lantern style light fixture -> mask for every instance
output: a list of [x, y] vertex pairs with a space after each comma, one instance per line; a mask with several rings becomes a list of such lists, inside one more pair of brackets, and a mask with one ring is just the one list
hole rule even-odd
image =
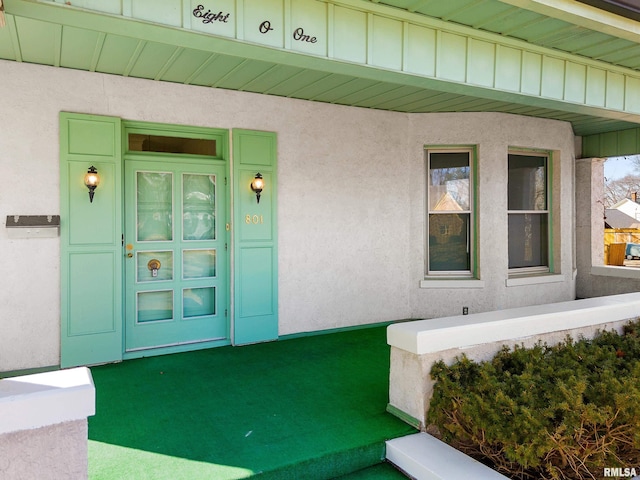
[[261, 193], [264, 187], [264, 180], [261, 174], [257, 173], [251, 183], [251, 187], [252, 191], [256, 193], [257, 203], [259, 203], [260, 199]]
[[92, 204], [95, 191], [100, 182], [100, 178], [96, 169], [94, 166], [91, 166], [85, 175], [84, 179], [84, 183], [87, 187], [89, 191], [89, 195], [90, 201]]

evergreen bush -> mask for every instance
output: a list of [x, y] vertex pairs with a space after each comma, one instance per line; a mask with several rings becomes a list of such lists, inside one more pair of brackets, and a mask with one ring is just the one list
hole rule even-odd
[[626, 326], [622, 335], [612, 332], [601, 332], [592, 340], [568, 338], [556, 347], [540, 343], [531, 348], [517, 347], [512, 350], [505, 347], [490, 361], [478, 363], [463, 356], [450, 366], [438, 361], [432, 368], [431, 375], [436, 382], [427, 420], [443, 440], [513, 479], [602, 479], [604, 468], [617, 467], [640, 467], [640, 321], [635, 321]]

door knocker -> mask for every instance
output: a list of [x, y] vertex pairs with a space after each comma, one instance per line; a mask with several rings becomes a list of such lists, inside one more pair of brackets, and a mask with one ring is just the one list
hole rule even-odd
[[149, 261], [147, 265], [149, 270], [151, 271], [152, 277], [157, 277], [158, 271], [159, 270], [161, 266], [161, 262], [157, 259], [153, 259]]

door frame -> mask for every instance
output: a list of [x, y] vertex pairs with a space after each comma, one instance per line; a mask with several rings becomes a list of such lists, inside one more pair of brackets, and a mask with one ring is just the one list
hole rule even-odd
[[[123, 299], [122, 326], [122, 356], [123, 360], [155, 355], [175, 353], [227, 345], [231, 345], [233, 325], [231, 307], [233, 295], [231, 252], [232, 241], [230, 224], [232, 216], [231, 191], [230, 179], [231, 169], [229, 154], [229, 130], [215, 128], [186, 126], [122, 120], [122, 162], [123, 174], [122, 197], [123, 239], [122, 271]], [[220, 230], [224, 236], [225, 249], [222, 253], [226, 267], [222, 281], [226, 282], [226, 292], [219, 307], [226, 317], [228, 337], [224, 339], [155, 347], [146, 349], [126, 351], [126, 330], [127, 314], [126, 271], [125, 263], [127, 259], [126, 245], [128, 244], [127, 235], [133, 233], [125, 231], [126, 209], [132, 207], [127, 205], [124, 197], [126, 177], [125, 173], [125, 161], [148, 160], [152, 157], [164, 157], [168, 160], [175, 157], [185, 160], [193, 159], [195, 164], [204, 165], [210, 163], [217, 166], [224, 166], [225, 208]], [[174, 137], [208, 139], [216, 141], [216, 153], [214, 157], [207, 156], [153, 152], [133, 152], [129, 150], [128, 136], [132, 133]]]

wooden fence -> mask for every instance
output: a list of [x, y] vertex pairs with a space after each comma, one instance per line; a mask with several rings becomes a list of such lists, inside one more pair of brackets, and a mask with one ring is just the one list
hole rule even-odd
[[640, 243], [640, 229], [625, 228], [615, 229], [604, 229], [604, 238], [605, 248], [604, 255], [605, 264], [610, 265], [624, 265], [625, 245], [628, 243]]

